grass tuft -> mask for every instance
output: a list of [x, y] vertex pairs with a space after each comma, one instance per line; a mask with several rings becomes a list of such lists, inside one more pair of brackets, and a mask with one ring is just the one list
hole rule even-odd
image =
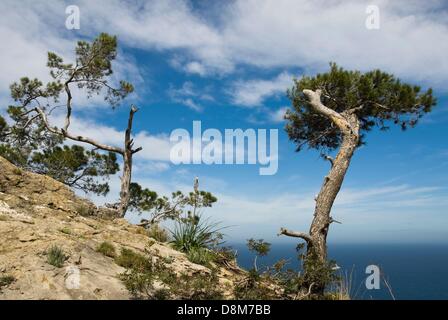
[[58, 268], [62, 267], [64, 263], [67, 258], [62, 249], [59, 247], [55, 245], [48, 250], [47, 255], [47, 263], [54, 266]]
[[168, 232], [163, 228], [156, 224], [154, 224], [149, 227], [147, 231], [147, 235], [155, 240], [159, 242], [165, 243], [169, 241], [170, 239]]
[[15, 277], [14, 277], [10, 275], [2, 275], [4, 276], [0, 276], [0, 289], [2, 289], [2, 287], [5, 287], [11, 284], [16, 280]]
[[103, 255], [108, 257], [115, 258], [116, 256], [116, 251], [114, 246], [109, 242], [105, 241], [106, 242], [102, 242], [97, 248], [96, 251], [103, 254]]

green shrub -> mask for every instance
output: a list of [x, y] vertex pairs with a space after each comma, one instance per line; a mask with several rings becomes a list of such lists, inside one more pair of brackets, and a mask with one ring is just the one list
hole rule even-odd
[[195, 300], [220, 300], [224, 298], [221, 290], [220, 289], [220, 285], [216, 270], [212, 268], [212, 272], [209, 274], [195, 274], [191, 275], [187, 274], [183, 274], [176, 278], [175, 282], [171, 284], [170, 290], [173, 295], [176, 299]]
[[76, 211], [80, 216], [87, 217], [93, 216], [95, 213], [93, 207], [86, 204], [78, 204], [75, 209]]
[[206, 248], [192, 248], [187, 254], [187, 258], [188, 258], [190, 262], [208, 267], [210, 267], [212, 262], [214, 262], [216, 255], [214, 252]]
[[116, 256], [116, 251], [114, 246], [109, 242], [105, 241], [106, 242], [102, 242], [97, 248], [96, 251], [108, 257], [115, 258]]
[[3, 287], [7, 286], [11, 284], [16, 280], [15, 277], [14, 277], [10, 275], [2, 275], [4, 276], [0, 276], [0, 290]]
[[173, 240], [171, 241], [175, 249], [182, 251], [187, 253], [193, 249], [203, 248], [207, 248], [211, 246], [217, 246], [222, 238], [222, 235], [219, 231], [223, 228], [218, 228], [219, 223], [211, 223], [207, 220], [201, 220], [201, 216], [197, 216], [196, 219], [189, 219], [185, 221], [178, 221], [172, 234]]
[[63, 266], [64, 263], [67, 258], [62, 249], [55, 245], [48, 250], [47, 255], [47, 263], [54, 266], [59, 268]]
[[147, 230], [147, 235], [157, 241], [160, 242], [164, 243], [169, 241], [169, 233], [165, 229], [161, 227], [157, 224], [152, 224]]
[[[160, 259], [155, 260], [149, 259], [150, 261], [145, 269], [132, 267], [119, 276], [128, 290], [134, 298], [155, 300], [176, 299], [201, 300], [222, 299], [223, 296], [220, 290], [219, 280], [215, 270], [210, 274], [185, 274], [177, 275]], [[158, 284], [157, 289], [155, 285], [156, 281]]]
[[151, 267], [151, 263], [148, 258], [129, 249], [123, 248], [122, 247], [120, 254], [120, 255], [115, 258], [115, 262], [119, 265], [125, 268], [130, 269], [146, 270], [150, 268]]
[[65, 234], [70, 235], [72, 234], [72, 231], [67, 227], [65, 227], [59, 230], [60, 232]]
[[175, 274], [169, 269], [165, 265], [160, 259], [155, 262], [154, 263], [152, 258], [147, 260], [147, 262], [144, 268], [138, 266], [134, 266], [127, 269], [127, 271], [121, 274], [120, 277], [126, 287], [133, 297], [141, 299], [162, 300], [168, 299], [171, 295], [169, 288], [155, 288], [155, 282], [164, 284], [169, 283], [175, 283]]
[[231, 264], [236, 265], [236, 254], [235, 250], [230, 247], [219, 247], [214, 250], [215, 258], [214, 260], [217, 264], [222, 265], [226, 265]]
[[246, 277], [245, 277], [235, 285], [233, 290], [234, 296], [236, 300], [267, 300], [276, 298], [277, 296], [275, 291], [269, 287], [269, 279], [266, 279], [258, 273], [258, 271], [254, 269], [251, 269]]

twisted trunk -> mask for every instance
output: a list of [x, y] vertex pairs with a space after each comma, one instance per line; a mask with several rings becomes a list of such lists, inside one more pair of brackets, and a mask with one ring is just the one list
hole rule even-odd
[[331, 222], [336, 222], [330, 215], [333, 204], [341, 187], [350, 163], [352, 157], [359, 143], [359, 120], [354, 109], [339, 113], [323, 105], [320, 99], [321, 91], [303, 90], [304, 94], [308, 97], [310, 104], [316, 112], [330, 119], [338, 128], [342, 134], [342, 141], [338, 154], [334, 160], [329, 157], [325, 158], [331, 162], [331, 168], [328, 175], [324, 179], [321, 189], [316, 199], [316, 204], [314, 212], [314, 217], [310, 227], [309, 233], [291, 231], [283, 228], [280, 230], [280, 234], [301, 238], [307, 242], [307, 251], [304, 260], [304, 277], [308, 282], [303, 285], [309, 289], [312, 294], [323, 294], [325, 287], [325, 281], [320, 279], [316, 280], [316, 275], [312, 274], [317, 265], [315, 264], [323, 265], [327, 263], [327, 236]]
[[[332, 167], [329, 173], [325, 178], [320, 191], [316, 199], [316, 203], [313, 220], [311, 224], [309, 233], [310, 239], [307, 246], [307, 252], [305, 258], [305, 274], [310, 271], [306, 268], [308, 261], [312, 264], [318, 263], [322, 265], [327, 264], [327, 237], [330, 225], [334, 220], [330, 215], [333, 204], [341, 187], [350, 163], [351, 159], [358, 144], [359, 139], [357, 134], [345, 135], [339, 151], [333, 162]], [[325, 288], [325, 282], [319, 283], [308, 283], [307, 286], [313, 285], [312, 289], [312, 293], [322, 295]]]

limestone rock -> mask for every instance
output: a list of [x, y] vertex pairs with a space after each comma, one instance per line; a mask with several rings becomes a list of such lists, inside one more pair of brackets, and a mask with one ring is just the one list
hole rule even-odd
[[[9, 275], [15, 278], [14, 282], [0, 289], [0, 300], [7, 299], [131, 299], [130, 295], [117, 276], [126, 270], [116, 264], [114, 260], [96, 251], [97, 247], [104, 241], [111, 242], [118, 253], [124, 247], [142, 254], [150, 254], [161, 257], [168, 258], [173, 261], [170, 265], [176, 271], [189, 273], [210, 272], [206, 267], [191, 263], [184, 254], [172, 249], [169, 245], [157, 242], [141, 232], [141, 228], [132, 225], [123, 219], [115, 219], [107, 209], [98, 209], [90, 202], [77, 196], [65, 186], [49, 177], [28, 172], [19, 169], [0, 157], [0, 240], [0, 276]], [[62, 267], [58, 268], [47, 263], [47, 252], [54, 244], [62, 249], [67, 258]], [[223, 272], [222, 282], [228, 282], [231, 277], [229, 273]]]

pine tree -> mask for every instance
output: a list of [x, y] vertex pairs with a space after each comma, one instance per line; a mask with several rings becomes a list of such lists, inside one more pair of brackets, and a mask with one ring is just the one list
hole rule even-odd
[[[414, 127], [422, 116], [431, 111], [436, 102], [431, 89], [423, 92], [419, 86], [403, 83], [393, 75], [377, 70], [364, 73], [357, 71], [347, 71], [331, 62], [329, 72], [310, 77], [306, 76], [295, 81], [293, 88], [288, 91], [288, 96], [292, 103], [292, 108], [286, 115], [287, 124], [286, 129], [290, 139], [296, 144], [299, 152], [305, 146], [320, 151], [323, 158], [330, 162], [332, 168], [325, 177], [320, 191], [316, 198], [314, 217], [309, 232], [297, 232], [282, 228], [280, 234], [301, 238], [307, 243], [307, 250], [304, 266], [312, 266], [316, 263], [325, 265], [327, 256], [327, 236], [331, 223], [336, 222], [331, 215], [332, 206], [341, 187], [353, 155], [359, 146], [365, 143], [366, 133], [375, 127], [386, 131], [392, 124], [400, 126], [403, 130]], [[322, 293], [325, 285], [314, 283], [313, 288], [314, 293]], [[333, 159], [328, 153], [336, 150], [338, 155]]]
[[[16, 164], [50, 175], [69, 185], [100, 194], [106, 193], [109, 189], [107, 184], [94, 181], [96, 177], [105, 177], [118, 171], [115, 154], [120, 154], [123, 159], [123, 173], [121, 179], [120, 201], [117, 206], [118, 215], [124, 216], [129, 205], [133, 155], [141, 150], [141, 148], [134, 149], [131, 134], [134, 114], [139, 110], [134, 106], [131, 107], [122, 147], [106, 145], [89, 137], [73, 134], [70, 130], [73, 108], [74, 108], [72, 91], [75, 86], [86, 94], [88, 98], [94, 95], [102, 95], [104, 99], [112, 108], [116, 108], [134, 89], [131, 83], [120, 81], [116, 88], [109, 82], [113, 72], [112, 63], [117, 55], [117, 38], [102, 32], [93, 42], [78, 41], [75, 50], [75, 63], [67, 63], [55, 53], [49, 51], [47, 65], [53, 80], [45, 84], [37, 79], [22, 78], [10, 86], [11, 96], [16, 104], [8, 108], [8, 113], [14, 123], [9, 129], [3, 118], [0, 122], [1, 145], [0, 153]], [[65, 119], [63, 127], [56, 127], [50, 124], [48, 117], [55, 109], [65, 108]], [[94, 150], [85, 150], [80, 147], [60, 147], [66, 139], [91, 145]]]

